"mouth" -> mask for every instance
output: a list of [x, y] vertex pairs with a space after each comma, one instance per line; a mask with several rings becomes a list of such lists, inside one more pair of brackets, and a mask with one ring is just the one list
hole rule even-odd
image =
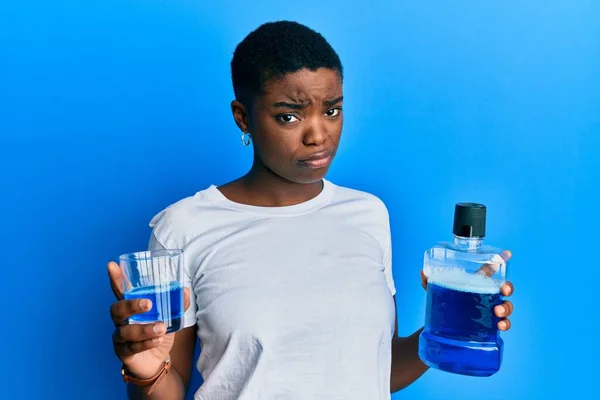
[[332, 151], [322, 151], [314, 154], [304, 159], [297, 161], [300, 165], [306, 168], [314, 169], [318, 169], [323, 168], [329, 165], [332, 159]]

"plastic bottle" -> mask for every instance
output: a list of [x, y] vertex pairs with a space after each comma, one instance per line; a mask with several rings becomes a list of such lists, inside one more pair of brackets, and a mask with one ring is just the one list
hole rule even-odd
[[499, 318], [494, 315], [494, 307], [502, 302], [501, 287], [506, 281], [506, 262], [498, 249], [484, 245], [486, 222], [486, 206], [475, 203], [458, 203], [455, 207], [453, 234], [455, 239], [451, 242], [440, 242], [425, 252], [423, 270], [428, 279], [425, 327], [419, 338], [419, 356], [425, 364], [433, 368], [453, 373], [474, 376], [491, 376], [499, 370], [502, 362], [503, 344], [497, 325]]

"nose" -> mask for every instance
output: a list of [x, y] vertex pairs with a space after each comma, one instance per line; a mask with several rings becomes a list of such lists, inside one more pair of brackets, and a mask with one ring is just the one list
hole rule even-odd
[[306, 126], [303, 137], [303, 144], [307, 146], [320, 146], [326, 141], [327, 137], [326, 126], [324, 122], [316, 119]]

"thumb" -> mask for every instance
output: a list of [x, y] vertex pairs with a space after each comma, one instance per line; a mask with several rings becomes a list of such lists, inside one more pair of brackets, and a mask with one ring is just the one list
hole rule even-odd
[[108, 262], [108, 273], [110, 280], [111, 288], [115, 296], [119, 300], [123, 300], [123, 286], [122, 273], [120, 267], [114, 262]]
[[184, 310], [187, 311], [187, 310], [190, 305], [190, 292], [188, 287], [184, 288]]
[[427, 281], [428, 281], [426, 276], [423, 270], [422, 269], [420, 274], [421, 276], [421, 282], [422, 286], [426, 291], [427, 289]]

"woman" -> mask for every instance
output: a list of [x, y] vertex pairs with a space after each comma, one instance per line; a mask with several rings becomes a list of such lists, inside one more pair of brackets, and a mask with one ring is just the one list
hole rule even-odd
[[[428, 369], [417, 356], [418, 333], [404, 338], [398, 337], [388, 212], [384, 204], [373, 195], [335, 185], [324, 178], [338, 148], [342, 127], [342, 66], [337, 54], [321, 35], [297, 22], [266, 23], [250, 34], [236, 48], [231, 65], [235, 100], [231, 105], [234, 120], [242, 133], [242, 145], [254, 144], [254, 162], [248, 174], [220, 187], [211, 186], [170, 206], [153, 218], [150, 248], [184, 248], [187, 279], [185, 329], [166, 336], [164, 324], [125, 325], [128, 316], [149, 310], [149, 301], [122, 301], [120, 270], [114, 262], [108, 266], [112, 286], [118, 299], [110, 309], [116, 328], [113, 336], [115, 352], [122, 362], [130, 398], [183, 399], [190, 377], [197, 334], [203, 349], [196, 364], [205, 381], [196, 392], [195, 399], [384, 399], [416, 380]], [[501, 330], [508, 330], [512, 304], [508, 301], [495, 309]], [[505, 296], [513, 292], [509, 283], [503, 289]]]

